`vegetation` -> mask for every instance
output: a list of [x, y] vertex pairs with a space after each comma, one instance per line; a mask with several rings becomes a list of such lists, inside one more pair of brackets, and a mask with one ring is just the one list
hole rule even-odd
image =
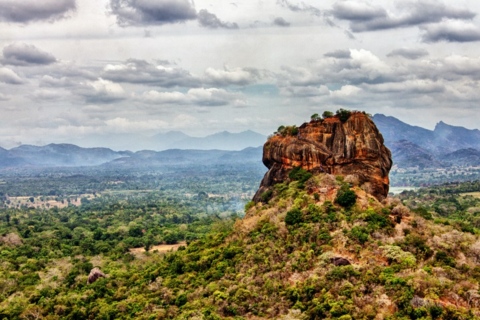
[[[480, 315], [480, 182], [454, 183], [402, 193], [381, 203], [357, 187], [348, 185], [342, 178], [323, 173], [314, 175], [300, 167], [291, 169], [288, 181], [279, 183], [263, 194], [261, 203], [249, 202], [261, 176], [255, 169], [221, 167], [190, 170], [157, 171], [147, 168], [134, 172], [105, 172], [101, 175], [84, 170], [80, 176], [72, 168], [67, 171], [6, 174], [2, 177], [0, 219], [0, 319], [353, 319], [478, 319]], [[87, 278], [93, 267], [98, 267], [107, 275], [88, 285]], [[47, 207], [47, 197], [56, 197], [63, 206]], [[171, 250], [167, 253], [160, 251], [159, 244]], [[24, 197], [25, 202], [19, 205], [17, 197]]]
[[298, 135], [298, 127], [294, 125], [290, 126], [285, 126], [281, 125], [277, 130], [276, 134], [278, 134], [285, 137], [286, 136], [294, 136]]

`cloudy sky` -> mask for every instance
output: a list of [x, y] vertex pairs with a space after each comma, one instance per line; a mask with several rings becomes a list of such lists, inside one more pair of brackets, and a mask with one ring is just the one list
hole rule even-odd
[[55, 142], [73, 142], [84, 146], [105, 145], [108, 139], [134, 134], [141, 137], [177, 129], [193, 136], [202, 136], [224, 130], [237, 132], [250, 129], [267, 135], [283, 124], [300, 124], [309, 119], [311, 114], [341, 108], [361, 110], [394, 116], [408, 123], [432, 129], [438, 121], [470, 128], [480, 128], [477, 109], [480, 98], [480, 2], [476, 0], [361, 1], [339, 0], [245, 0], [241, 1], [195, 0], [0, 0], [0, 146], [8, 148], [27, 143], [40, 145]]

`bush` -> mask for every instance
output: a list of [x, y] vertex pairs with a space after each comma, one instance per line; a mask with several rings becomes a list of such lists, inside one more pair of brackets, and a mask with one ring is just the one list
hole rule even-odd
[[349, 189], [347, 190], [341, 190], [344, 188], [340, 189], [335, 200], [336, 203], [343, 207], [348, 208], [352, 207], [356, 202], [356, 196], [355, 192]]
[[354, 226], [350, 231], [348, 235], [349, 238], [360, 243], [361, 244], [363, 244], [368, 241], [369, 234], [366, 228], [357, 226]]
[[303, 217], [302, 213], [299, 208], [295, 208], [287, 212], [285, 219], [285, 223], [288, 225], [294, 225], [303, 222]]
[[435, 259], [438, 263], [452, 267], [455, 267], [456, 263], [454, 258], [450, 256], [445, 252], [443, 251], [438, 251], [435, 255]]
[[324, 119], [329, 118], [334, 116], [333, 112], [329, 111], [324, 111], [322, 115], [322, 116]]
[[272, 190], [268, 190], [263, 193], [262, 193], [260, 197], [262, 202], [264, 203], [268, 203], [268, 202], [271, 198], [273, 194], [273, 191]]
[[305, 182], [312, 177], [312, 173], [309, 172], [301, 167], [295, 167], [290, 171], [289, 176], [290, 180], [299, 181], [300, 183], [304, 183]]
[[340, 108], [342, 109], [337, 110], [336, 113], [336, 114], [339, 118], [341, 122], [346, 122], [350, 116], [351, 115], [351, 111], [347, 110]]

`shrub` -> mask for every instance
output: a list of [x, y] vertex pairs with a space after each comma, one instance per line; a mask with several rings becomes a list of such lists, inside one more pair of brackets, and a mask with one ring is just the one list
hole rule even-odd
[[446, 252], [442, 251], [438, 251], [435, 255], [435, 260], [441, 264], [443, 264], [451, 267], [455, 267], [456, 263], [455, 264], [455, 259], [447, 254]]
[[255, 206], [255, 202], [253, 201], [249, 201], [249, 202], [245, 204], [244, 210], [247, 211], [251, 208]]
[[290, 171], [289, 176], [290, 179], [295, 181], [299, 181], [299, 187], [302, 188], [303, 188], [305, 182], [311, 178], [313, 174], [304, 169], [300, 167], [295, 167]]
[[369, 234], [366, 228], [358, 226], [354, 226], [350, 231], [348, 235], [349, 238], [360, 243], [361, 244], [363, 244], [368, 241]]
[[335, 201], [337, 203], [343, 207], [348, 208], [352, 207], [356, 202], [356, 196], [355, 192], [349, 189], [346, 190], [342, 187], [337, 194]]
[[350, 116], [351, 115], [351, 111], [340, 108], [340, 109], [336, 111], [336, 114], [339, 118], [341, 122], [346, 122]]
[[403, 251], [399, 246], [387, 245], [385, 246], [381, 246], [380, 248], [384, 251], [385, 255], [389, 260], [389, 261], [398, 263], [401, 267], [406, 268], [413, 268], [416, 264], [416, 259], [414, 255], [412, 253]]
[[268, 190], [263, 193], [262, 193], [260, 197], [262, 202], [264, 203], [268, 203], [268, 202], [271, 198], [273, 194], [273, 191], [272, 190]]
[[295, 208], [287, 212], [285, 219], [285, 223], [288, 225], [294, 225], [302, 222], [303, 220], [302, 212], [297, 208]]
[[329, 118], [334, 116], [333, 112], [329, 111], [324, 111], [322, 115], [322, 116], [324, 119]]

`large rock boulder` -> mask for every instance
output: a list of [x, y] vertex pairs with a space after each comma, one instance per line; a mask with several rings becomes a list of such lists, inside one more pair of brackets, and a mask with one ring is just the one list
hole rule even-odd
[[389, 188], [389, 180], [388, 175], [392, 165], [391, 154], [376, 126], [369, 116], [361, 112], [352, 112], [347, 119], [335, 116], [321, 120], [314, 120], [301, 126], [291, 134], [277, 134], [269, 138], [263, 148], [263, 162], [268, 169], [253, 200], [257, 202], [261, 200], [261, 195], [273, 185], [287, 180], [289, 171], [295, 167], [300, 167], [313, 173], [326, 173], [345, 176], [350, 175], [355, 176], [361, 188], [372, 195], [381, 200], [387, 196]]

